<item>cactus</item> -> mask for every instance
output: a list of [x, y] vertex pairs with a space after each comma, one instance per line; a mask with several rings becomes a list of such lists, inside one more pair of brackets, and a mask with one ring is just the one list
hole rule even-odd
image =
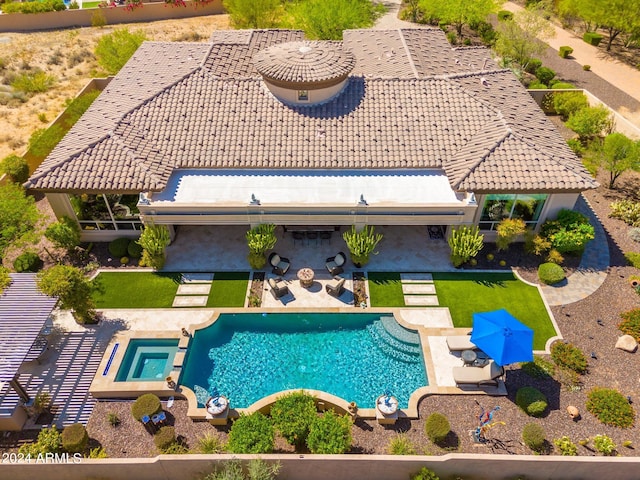
[[451, 261], [456, 268], [477, 255], [483, 247], [483, 235], [479, 234], [479, 230], [477, 226], [472, 227], [462, 226], [458, 230], [452, 229], [451, 235], [448, 240], [449, 245], [451, 249]]
[[377, 252], [374, 251], [377, 245], [382, 239], [383, 235], [379, 233], [374, 233], [374, 226], [366, 226], [360, 231], [356, 231], [356, 227], [352, 225], [351, 230], [343, 233], [343, 237], [351, 254], [351, 259], [354, 264], [361, 266], [368, 263], [370, 254], [377, 255]]
[[164, 266], [165, 258], [165, 248], [170, 242], [170, 236], [169, 231], [166, 225], [157, 225], [150, 223], [145, 226], [137, 243], [143, 248], [142, 258], [140, 262], [141, 266], [145, 265], [150, 266], [158, 270]]
[[249, 250], [248, 262], [253, 269], [262, 269], [266, 263], [266, 252], [274, 247], [277, 241], [274, 224], [260, 224], [247, 232], [246, 237]]

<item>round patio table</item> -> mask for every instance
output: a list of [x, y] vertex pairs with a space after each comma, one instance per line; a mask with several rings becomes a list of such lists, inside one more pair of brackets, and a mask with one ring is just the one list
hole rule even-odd
[[470, 350], [465, 350], [461, 352], [461, 357], [464, 363], [464, 366], [468, 366], [473, 364], [477, 359], [477, 353], [473, 350], [468, 349]]
[[305, 288], [308, 288], [312, 286], [314, 278], [314, 272], [310, 267], [305, 267], [297, 271], [297, 276], [300, 281], [300, 285]]

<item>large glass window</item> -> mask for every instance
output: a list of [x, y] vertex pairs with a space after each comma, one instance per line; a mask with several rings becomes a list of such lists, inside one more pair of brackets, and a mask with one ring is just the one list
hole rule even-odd
[[137, 204], [139, 195], [117, 195], [105, 194], [95, 195], [83, 194], [81, 195], [70, 195], [70, 200], [80, 225], [83, 230], [141, 230], [141, 225]]
[[499, 222], [506, 218], [522, 218], [531, 229], [536, 226], [548, 195], [546, 194], [490, 194], [486, 196], [479, 224], [480, 230], [495, 230]]

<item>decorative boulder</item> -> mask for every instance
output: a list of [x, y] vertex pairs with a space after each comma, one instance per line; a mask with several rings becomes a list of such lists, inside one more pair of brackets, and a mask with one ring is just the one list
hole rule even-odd
[[633, 336], [629, 335], [624, 335], [619, 337], [615, 345], [615, 348], [623, 350], [631, 353], [635, 352], [638, 346], [638, 343]]
[[568, 406], [567, 409], [568, 414], [572, 419], [576, 420], [580, 418], [580, 414], [578, 409], [574, 406]]

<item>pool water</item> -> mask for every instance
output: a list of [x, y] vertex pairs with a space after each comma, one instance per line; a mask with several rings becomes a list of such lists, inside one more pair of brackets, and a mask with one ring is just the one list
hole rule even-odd
[[172, 370], [174, 357], [178, 349], [178, 339], [131, 339], [117, 373], [115, 381], [160, 381], [165, 379]]
[[263, 397], [284, 390], [302, 388], [320, 390], [357, 403], [362, 408], [375, 408], [375, 398], [387, 391], [396, 396], [401, 407], [407, 407], [410, 395], [418, 388], [428, 384], [418, 333], [404, 328], [388, 315], [366, 313], [340, 314], [299, 313], [275, 314], [222, 314], [215, 323], [204, 329], [196, 331], [189, 347], [182, 374], [179, 383], [194, 390], [200, 404], [205, 403], [209, 395], [226, 395], [234, 408], [246, 408]]

